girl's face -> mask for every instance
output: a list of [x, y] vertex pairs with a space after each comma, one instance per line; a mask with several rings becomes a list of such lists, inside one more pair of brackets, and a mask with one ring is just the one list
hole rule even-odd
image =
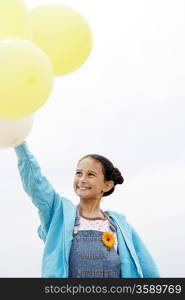
[[97, 199], [101, 199], [103, 192], [101, 191], [105, 192], [111, 189], [114, 185], [113, 181], [105, 181], [101, 163], [90, 157], [88, 157], [81, 160], [78, 165], [77, 168], [74, 179], [73, 186], [75, 192], [80, 198], [81, 199], [91, 199], [93, 200]]

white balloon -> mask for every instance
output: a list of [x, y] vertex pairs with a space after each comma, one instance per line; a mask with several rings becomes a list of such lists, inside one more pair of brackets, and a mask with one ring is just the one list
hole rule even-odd
[[33, 125], [33, 115], [29, 115], [27, 116], [22, 118], [14, 119], [6, 119], [0, 118], [0, 148], [5, 148], [14, 147], [22, 143], [26, 137], [27, 137], [30, 132]]

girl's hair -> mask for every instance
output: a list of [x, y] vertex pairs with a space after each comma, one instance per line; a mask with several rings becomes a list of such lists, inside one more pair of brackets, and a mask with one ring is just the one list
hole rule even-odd
[[97, 161], [101, 163], [102, 168], [105, 180], [107, 181], [112, 180], [114, 183], [114, 185], [112, 189], [107, 192], [104, 193], [103, 196], [107, 196], [113, 193], [116, 184], [121, 184], [124, 182], [124, 178], [122, 177], [121, 173], [117, 168], [113, 166], [112, 162], [105, 157], [101, 155], [95, 154], [88, 154], [81, 158], [78, 163], [85, 158], [87, 158], [89, 157], [96, 160]]

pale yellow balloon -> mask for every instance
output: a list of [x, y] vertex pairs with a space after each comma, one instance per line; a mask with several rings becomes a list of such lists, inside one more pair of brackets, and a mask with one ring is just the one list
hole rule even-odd
[[57, 76], [66, 74], [71, 72], [79, 68], [85, 61], [88, 57], [90, 53], [92, 46], [92, 34], [91, 29], [86, 19], [77, 11], [65, 6], [59, 5], [45, 5], [34, 8], [30, 12], [31, 16], [32, 30], [32, 41], [41, 48], [47, 53], [53, 65], [54, 72]]
[[30, 115], [23, 118], [15, 119], [14, 120], [10, 119], [4, 119], [0, 118], [0, 148], [5, 148], [14, 147], [22, 143], [24, 140], [29, 134], [32, 128], [33, 124], [33, 119], [34, 121], [33, 115]]
[[0, 0], [0, 39], [3, 38], [7, 38], [12, 37], [30, 39], [31, 37], [30, 17], [28, 8], [26, 6], [23, 1], [19, 0]]
[[50, 94], [53, 86], [54, 76], [51, 63], [47, 55], [38, 47], [30, 41], [21, 39], [2, 39], [0, 42], [0, 118], [21, 118], [34, 112], [44, 105]]

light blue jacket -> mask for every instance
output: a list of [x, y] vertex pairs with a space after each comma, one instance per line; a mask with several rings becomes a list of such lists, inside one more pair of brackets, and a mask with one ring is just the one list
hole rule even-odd
[[[30, 152], [25, 141], [24, 143], [14, 148], [18, 158], [18, 166], [23, 186], [25, 191], [31, 198], [33, 203], [38, 209], [41, 224], [38, 229], [39, 237], [43, 240], [45, 244], [42, 262], [42, 277], [47, 277], [51, 278], [55, 277], [60, 278], [64, 278], [68, 277], [68, 264], [70, 249], [73, 237], [73, 230], [76, 214], [76, 206], [69, 200], [59, 195], [45, 177], [41, 173], [38, 163], [35, 158]], [[118, 246], [121, 263], [121, 277], [128, 278], [159, 277], [159, 273], [153, 259], [133, 227], [127, 223], [125, 217], [118, 213], [111, 211], [106, 211], [114, 223], [117, 227], [117, 232]]]

